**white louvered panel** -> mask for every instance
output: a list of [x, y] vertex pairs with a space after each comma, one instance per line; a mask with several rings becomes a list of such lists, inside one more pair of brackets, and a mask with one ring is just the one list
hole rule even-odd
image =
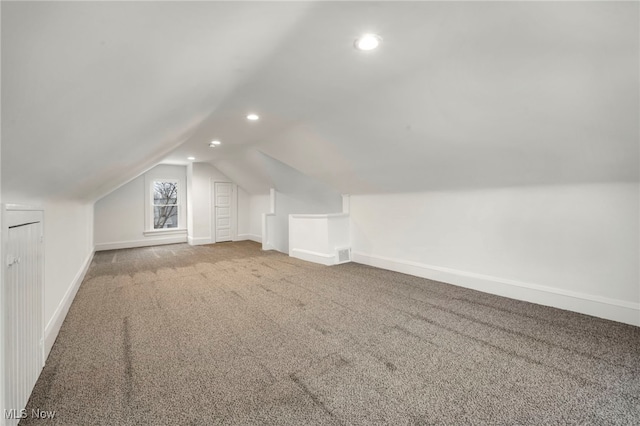
[[[7, 310], [6, 323], [7, 348], [6, 365], [7, 380], [6, 387], [7, 407], [19, 411], [25, 407], [43, 366], [43, 333], [42, 300], [43, 288], [41, 238], [43, 224], [39, 222], [26, 225], [13, 226], [8, 229], [6, 250], [7, 256], [5, 289]], [[11, 419], [8, 424], [16, 424], [16, 419]]]

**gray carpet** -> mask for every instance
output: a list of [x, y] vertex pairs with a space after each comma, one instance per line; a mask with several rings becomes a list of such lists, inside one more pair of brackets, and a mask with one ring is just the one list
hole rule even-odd
[[355, 264], [327, 267], [300, 261], [276, 252], [262, 252], [257, 243], [239, 242], [196, 247], [177, 245], [98, 252], [73, 304], [29, 402], [28, 409], [56, 410], [54, 421], [25, 419], [20, 424], [100, 425], [167, 424], [271, 424], [276, 425], [337, 424], [640, 424], [640, 328], [490, 295], [427, 280]]

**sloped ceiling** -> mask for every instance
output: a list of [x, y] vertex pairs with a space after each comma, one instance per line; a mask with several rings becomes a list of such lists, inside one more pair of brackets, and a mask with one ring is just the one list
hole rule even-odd
[[[186, 164], [186, 156], [209, 162], [252, 193], [264, 192], [274, 183], [261, 152], [345, 194], [499, 186], [639, 180], [639, 40], [638, 3], [626, 2], [447, 2], [255, 2], [2, 3], [2, 198], [65, 196], [91, 200], [101, 196], [159, 162]], [[353, 40], [363, 32], [377, 32], [385, 40], [379, 50], [364, 53], [353, 49]], [[248, 122], [244, 117], [250, 111], [261, 115], [259, 122]], [[206, 147], [213, 138], [224, 142], [218, 149]]]

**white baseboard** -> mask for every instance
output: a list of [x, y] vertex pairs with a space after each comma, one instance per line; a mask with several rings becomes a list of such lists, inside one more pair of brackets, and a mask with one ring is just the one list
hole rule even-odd
[[510, 298], [572, 311], [628, 324], [640, 326], [640, 303], [635, 303], [540, 285], [434, 266], [415, 262], [372, 255], [360, 252], [352, 252], [352, 260], [358, 263], [429, 279]]
[[46, 360], [51, 350], [66, 316], [78, 290], [91, 264], [95, 251], [96, 250], [90, 252], [83, 265], [74, 278], [57, 308], [54, 312], [53, 316], [45, 327], [44, 336], [45, 351], [44, 355]]
[[198, 237], [198, 238], [187, 236], [187, 241], [189, 245], [202, 245], [209, 244], [213, 243], [211, 237]]
[[249, 234], [238, 234], [234, 241], [242, 241], [249, 240], [254, 241], [260, 243], [262, 243], [262, 237], [261, 235]]
[[303, 260], [316, 263], [322, 264], [328, 266], [335, 264], [335, 254], [328, 254], [301, 249], [290, 249], [289, 256], [297, 258]]
[[141, 247], [170, 244], [183, 243], [187, 242], [187, 235], [179, 236], [158, 238], [141, 240], [125, 241], [106, 243], [102, 243], [96, 244], [95, 249], [97, 251], [112, 250], [117, 249]]

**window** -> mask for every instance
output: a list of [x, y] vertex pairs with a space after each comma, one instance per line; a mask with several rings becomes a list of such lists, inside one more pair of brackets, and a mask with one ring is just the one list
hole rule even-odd
[[154, 229], [169, 229], [178, 227], [179, 198], [178, 195], [179, 187], [177, 181], [155, 180], [152, 185], [153, 195], [153, 225]]
[[168, 241], [172, 238], [177, 241], [187, 236], [187, 186], [185, 182], [186, 176], [181, 172], [185, 169], [178, 166], [160, 165], [144, 174], [144, 236]]

